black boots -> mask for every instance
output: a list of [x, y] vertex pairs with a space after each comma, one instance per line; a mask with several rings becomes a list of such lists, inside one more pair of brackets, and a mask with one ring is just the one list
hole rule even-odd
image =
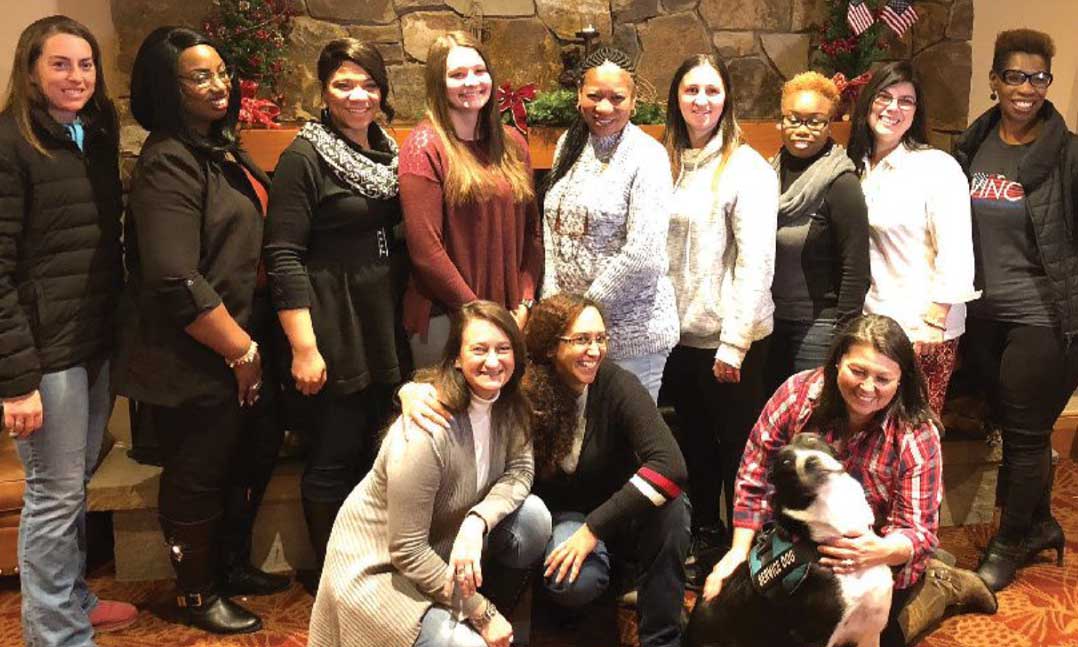
[[316, 595], [322, 570], [326, 555], [327, 546], [335, 519], [343, 501], [324, 502], [303, 498], [302, 503], [309, 537], [316, 561], [315, 570], [299, 573], [297, 577], [306, 590], [312, 595]]
[[1048, 518], [1036, 523], [1027, 538], [1025, 543], [1027, 554], [1026, 561], [1030, 560], [1042, 551], [1052, 549], [1056, 550], [1056, 566], [1062, 566], [1066, 539], [1062, 528], [1054, 517], [1049, 516]]
[[251, 564], [251, 545], [254, 523], [262, 497], [262, 492], [256, 492], [250, 488], [231, 488], [226, 495], [225, 512], [220, 535], [221, 560], [218, 578], [219, 590], [226, 595], [268, 595], [284, 590], [289, 586], [290, 578], [286, 576], [266, 573]]
[[215, 589], [219, 517], [197, 522], [180, 522], [169, 520], [162, 516], [160, 521], [168, 546], [170, 558], [177, 576], [177, 604], [185, 613], [185, 619], [190, 624], [211, 633], [230, 634], [254, 632], [262, 628], [262, 623], [259, 617], [217, 593]]
[[1063, 556], [1065, 544], [1065, 537], [1062, 529], [1052, 516], [1035, 524], [1028, 535], [1018, 543], [1011, 543], [1001, 539], [998, 535], [990, 541], [977, 572], [993, 591], [998, 591], [1010, 584], [1015, 579], [1018, 569], [1031, 561], [1040, 551], [1053, 548], [1056, 552], [1056, 562], [1060, 567], [1063, 563]]

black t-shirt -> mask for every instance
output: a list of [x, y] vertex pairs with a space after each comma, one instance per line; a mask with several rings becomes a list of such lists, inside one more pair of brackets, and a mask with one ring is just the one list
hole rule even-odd
[[1051, 288], [1042, 263], [1026, 207], [1024, 187], [1017, 181], [1019, 164], [1030, 148], [1030, 144], [1010, 146], [1001, 140], [997, 130], [993, 130], [975, 154], [970, 169], [971, 179], [970, 186], [978, 278], [983, 288], [982, 298], [969, 304], [969, 314], [974, 317], [1037, 326], [1056, 326], [1056, 321], [1050, 293]]

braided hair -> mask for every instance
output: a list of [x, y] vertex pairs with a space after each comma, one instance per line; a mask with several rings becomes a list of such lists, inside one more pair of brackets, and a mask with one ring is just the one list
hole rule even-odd
[[[567, 131], [558, 157], [543, 183], [541, 192], [544, 196], [556, 183], [566, 175], [580, 157], [588, 140], [589, 130], [582, 116], [579, 112]], [[582, 60], [576, 76], [577, 91], [582, 87], [584, 77], [588, 70], [597, 68], [608, 62], [612, 63], [629, 73], [635, 82], [636, 62], [630, 55], [615, 47], [603, 45], [596, 48]]]

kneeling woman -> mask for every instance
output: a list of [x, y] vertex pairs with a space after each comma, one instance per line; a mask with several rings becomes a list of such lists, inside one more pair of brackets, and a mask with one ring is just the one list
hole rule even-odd
[[519, 388], [524, 371], [524, 343], [510, 312], [493, 302], [476, 301], [465, 305], [453, 322], [442, 358], [436, 367], [418, 372], [415, 380], [434, 386], [450, 416], [449, 428], [420, 428], [401, 417], [388, 429], [374, 466], [341, 507], [328, 544], [325, 564], [311, 619], [309, 644], [313, 647], [357, 644], [390, 647], [453, 645], [460, 647], [509, 647], [514, 631], [488, 596], [499, 600], [515, 597], [522, 585], [509, 576], [536, 563], [550, 535], [550, 515], [538, 499], [528, 496], [534, 473], [527, 403]]
[[755, 535], [770, 515], [768, 469], [776, 453], [801, 431], [817, 432], [835, 448], [846, 470], [864, 486], [866, 497], [876, 517], [875, 529], [861, 536], [844, 538], [819, 546], [820, 564], [838, 573], [848, 573], [881, 563], [897, 568], [891, 614], [880, 641], [883, 646], [909, 644], [939, 619], [948, 606], [959, 605], [969, 611], [995, 613], [995, 596], [974, 573], [949, 566], [936, 559], [938, 516], [942, 493], [942, 460], [938, 421], [929, 405], [924, 377], [917, 366], [913, 346], [897, 322], [883, 315], [862, 315], [837, 335], [824, 367], [795, 374], [780, 387], [767, 403], [746, 445], [735, 489], [732, 548], [716, 565], [705, 585], [704, 596], [708, 601], [718, 594], [723, 582], [748, 555]]

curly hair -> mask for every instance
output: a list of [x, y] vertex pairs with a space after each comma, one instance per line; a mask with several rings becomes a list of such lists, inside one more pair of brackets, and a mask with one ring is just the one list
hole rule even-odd
[[1000, 72], [1004, 69], [1010, 56], [1014, 53], [1024, 53], [1038, 55], [1044, 58], [1049, 67], [1056, 51], [1053, 39], [1048, 34], [1038, 31], [1024, 28], [999, 32], [995, 40], [992, 67], [993, 71]]
[[578, 419], [577, 402], [578, 395], [557, 373], [554, 360], [560, 340], [584, 310], [590, 307], [596, 309], [602, 318], [602, 310], [598, 303], [586, 297], [567, 294], [556, 294], [538, 303], [532, 311], [525, 329], [525, 343], [530, 361], [522, 383], [522, 389], [532, 406], [532, 434], [536, 473], [540, 476], [550, 476], [555, 472], [558, 462], [570, 452]]
[[840, 93], [835, 83], [830, 79], [815, 71], [808, 71], [797, 74], [783, 85], [781, 101], [785, 102], [787, 98], [799, 92], [806, 91], [815, 92], [832, 103], [832, 112], [838, 105], [840, 98]]

